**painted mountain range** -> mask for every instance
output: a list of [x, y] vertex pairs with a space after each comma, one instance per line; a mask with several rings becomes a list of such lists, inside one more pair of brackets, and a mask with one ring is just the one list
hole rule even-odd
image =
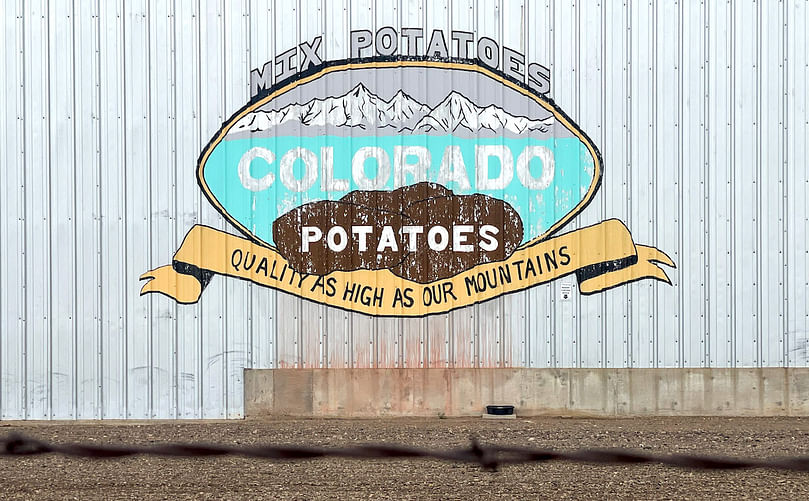
[[400, 90], [391, 99], [387, 101], [372, 93], [361, 82], [343, 96], [311, 100], [303, 104], [290, 104], [277, 110], [251, 112], [233, 125], [228, 134], [232, 138], [245, 137], [249, 135], [308, 135], [323, 134], [326, 130], [334, 128], [352, 128], [352, 135], [373, 134], [378, 135], [411, 134], [479, 136], [490, 137], [501, 135], [517, 136], [529, 133], [541, 135], [549, 132], [553, 127], [554, 117], [537, 120], [511, 114], [496, 105], [480, 107], [464, 96], [453, 91], [434, 107], [419, 102]]

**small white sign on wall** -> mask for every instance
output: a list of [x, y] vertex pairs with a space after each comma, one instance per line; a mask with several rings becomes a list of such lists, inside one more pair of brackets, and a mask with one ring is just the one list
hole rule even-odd
[[575, 284], [571, 282], [562, 282], [560, 285], [560, 299], [563, 301], [570, 301], [573, 294], [573, 290], [575, 286]]

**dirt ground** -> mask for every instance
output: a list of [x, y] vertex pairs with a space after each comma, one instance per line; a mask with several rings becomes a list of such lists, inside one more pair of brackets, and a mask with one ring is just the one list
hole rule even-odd
[[[0, 458], [0, 499], [491, 499], [495, 498], [532, 499], [809, 499], [809, 474], [759, 470], [708, 472], [651, 465], [619, 466], [561, 463], [507, 466], [496, 472], [485, 472], [476, 466], [425, 460], [350, 460], [328, 459], [297, 462], [274, 462], [233, 457], [194, 459], [172, 459], [145, 457], [105, 460], [74, 459], [53, 455], [21, 458]], [[402, 419], [368, 420], [283, 419], [218, 422], [0, 423], [0, 436], [13, 431], [47, 440], [63, 442], [84, 441], [110, 444], [176, 442], [184, 441], [247, 444], [265, 443], [328, 446], [384, 442], [443, 448], [468, 445], [470, 436], [477, 436], [482, 443], [533, 446], [560, 449], [623, 447], [661, 452], [690, 452], [761, 457], [809, 454], [809, 418], [694, 418], [584, 419], [535, 418], [501, 421], [474, 419]]]

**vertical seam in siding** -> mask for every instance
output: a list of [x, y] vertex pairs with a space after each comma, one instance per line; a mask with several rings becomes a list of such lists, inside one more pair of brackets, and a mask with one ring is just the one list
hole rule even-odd
[[788, 5], [782, 0], [782, 8], [781, 12], [783, 33], [781, 37], [781, 49], [782, 93], [781, 98], [783, 102], [781, 111], [782, 115], [781, 138], [783, 161], [781, 165], [781, 177], [783, 181], [781, 188], [781, 210], [784, 216], [784, 226], [781, 235], [781, 247], [784, 251], [783, 258], [784, 265], [782, 270], [783, 278], [784, 318], [782, 341], [783, 345], [781, 351], [782, 363], [783, 367], [789, 367], [789, 275], [788, 271], [789, 261], [789, 193], [788, 189], [789, 183], [789, 136], [787, 132], [787, 126], [789, 119], [789, 27], [787, 21], [789, 17], [787, 13]]
[[734, 247], [736, 237], [736, 233], [733, 223], [736, 219], [735, 188], [734, 177], [736, 156], [735, 152], [736, 144], [735, 135], [736, 97], [735, 58], [736, 54], [735, 45], [736, 30], [734, 25], [735, 17], [735, 4], [729, 0], [729, 35], [728, 40], [730, 55], [728, 67], [730, 82], [729, 96], [730, 94], [729, 105], [730, 118], [729, 125], [729, 149], [728, 182], [726, 188], [729, 205], [729, 218], [727, 222], [730, 234], [729, 240], [730, 256], [730, 319], [730, 341], [729, 366], [735, 368], [738, 362], [736, 345], [737, 341], [736, 292], [735, 278], [736, 274], [736, 255]]
[[755, 128], [759, 131], [756, 135], [756, 164], [755, 175], [757, 191], [756, 198], [756, 222], [755, 226], [756, 234], [756, 271], [754, 289], [756, 293], [756, 319], [757, 331], [754, 336], [757, 342], [754, 365], [761, 368], [764, 364], [763, 339], [762, 335], [763, 327], [763, 301], [762, 288], [763, 284], [762, 275], [762, 257], [763, 253], [762, 238], [763, 215], [762, 208], [762, 196], [763, 190], [761, 169], [762, 165], [761, 122], [762, 117], [761, 112], [762, 101], [761, 96], [761, 73], [762, 17], [762, 0], [756, 0], [757, 11], [756, 34], [756, 51], [755, 55], [756, 77], [755, 97], [756, 101], [756, 119]]
[[[650, 0], [651, 16], [654, 22], [650, 23], [651, 27], [651, 80], [652, 98], [651, 115], [652, 119], [651, 136], [652, 148], [654, 152], [651, 159], [653, 165], [650, 171], [650, 180], [649, 193], [656, 194], [657, 179], [658, 175], [657, 170], [660, 166], [658, 159], [658, 110], [659, 102], [657, 92], [658, 85], [659, 11], [655, 0]], [[652, 367], [659, 368], [661, 364], [659, 349], [660, 345], [659, 340], [660, 334], [659, 321], [660, 317], [658, 309], [659, 303], [659, 289], [657, 281], [650, 281], [648, 287], [652, 293], [652, 302], [654, 309], [651, 314], [651, 323], [653, 327], [653, 332], [651, 337], [652, 349]], [[650, 200], [652, 217], [650, 221], [652, 228], [654, 246], [659, 244], [659, 231], [657, 223], [658, 217], [658, 205], [657, 200]]]
[[[202, 60], [202, 13], [201, 4], [202, 0], [197, 0], [196, 7], [197, 34], [196, 41], [196, 52], [197, 58], [195, 67], [197, 72], [197, 94], [196, 111], [195, 115], [198, 124], [197, 131], [197, 143], [201, 142], [203, 126], [202, 121], [202, 80], [203, 80], [201, 68]], [[204, 402], [205, 394], [203, 384], [204, 365], [203, 358], [203, 341], [206, 331], [202, 322], [203, 316], [203, 307], [200, 307], [199, 313], [195, 319], [196, 321], [198, 334], [195, 338], [196, 345], [197, 365], [196, 389], [197, 397], [197, 413], [199, 418], [204, 418]], [[202, 190], [196, 190], [196, 220], [201, 222], [202, 214]]]
[[21, 356], [22, 376], [22, 397], [23, 419], [28, 419], [29, 415], [28, 396], [28, 320], [29, 312], [28, 259], [27, 250], [28, 230], [27, 226], [28, 212], [27, 174], [28, 158], [26, 146], [27, 137], [26, 130], [27, 113], [26, 84], [26, 20], [27, 14], [24, 9], [24, 2], [21, 3], [22, 31], [21, 39], [22, 43], [21, 55], [22, 67], [22, 107], [23, 113], [22, 136], [22, 172], [20, 178], [22, 180], [21, 203], [23, 218], [21, 226], [22, 232], [21, 242], [23, 247], [22, 271], [23, 279], [23, 315], [22, 322], [23, 348]]
[[[172, 248], [179, 248], [177, 238], [178, 223], [180, 219], [178, 211], [177, 170], [179, 163], [177, 143], [177, 116], [178, 112], [177, 99], [177, 14], [177, 0], [172, 0], [171, 9], [171, 34], [170, 38], [172, 93], [171, 142], [173, 165], [171, 171], [171, 190], [173, 194], [172, 209], [174, 216], [172, 227]], [[176, 302], [172, 308], [173, 312], [172, 333], [172, 366], [171, 376], [172, 380], [171, 413], [176, 420], [180, 415], [179, 388], [180, 384], [179, 355], [179, 306]]]
[[78, 301], [79, 295], [78, 286], [80, 273], [79, 268], [77, 227], [77, 197], [78, 187], [76, 141], [76, 125], [77, 121], [76, 106], [76, 43], [75, 0], [71, 4], [71, 70], [72, 124], [73, 146], [72, 150], [73, 176], [73, 191], [71, 221], [73, 240], [73, 268], [72, 272], [73, 278], [73, 297], [71, 307], [72, 318], [70, 323], [73, 331], [72, 342], [72, 374], [71, 389], [72, 401], [70, 406], [72, 410], [72, 417], [78, 419], [78, 358]]
[[[47, 302], [47, 334], [48, 338], [47, 357], [48, 363], [47, 386], [47, 408], [46, 413], [48, 419], [53, 419], [53, 341], [54, 337], [53, 326], [53, 241], [52, 200], [53, 196], [52, 181], [53, 177], [52, 166], [52, 105], [51, 90], [49, 87], [46, 91], [47, 111], [46, 125], [47, 141], [46, 154], [47, 172], [47, 199], [46, 203], [47, 223], [47, 236], [48, 258], [47, 269], [48, 277], [47, 286], [48, 290], [42, 292], [48, 296], [44, 298]], [[46, 28], [45, 44], [46, 56], [46, 72], [47, 76], [45, 81], [50, 82], [52, 76], [51, 71], [51, 14], [47, 5], [46, 10]]]
[[[557, 348], [557, 337], [556, 333], [557, 322], [557, 318], [555, 310], [555, 303], [553, 299], [556, 289], [555, 284], [551, 283], [550, 287], [550, 293], [548, 298], [549, 322], [551, 328], [550, 345], [550, 367], [558, 367]], [[551, 50], [550, 48], [551, 59], [550, 64], [551, 78], [556, 75], [555, 68], [555, 51], [556, 47], [555, 40], [556, 33], [555, 26], [556, 19], [555, 14], [554, 4], [549, 3], [549, 14], [551, 30], [550, 42]], [[554, 84], [552, 88], [556, 87]]]
[[[151, 191], [153, 184], [153, 152], [152, 129], [152, 118], [154, 114], [152, 109], [152, 56], [151, 3], [147, 2], [144, 16], [146, 27], [146, 57], [147, 61], [146, 76], [148, 84], [146, 93], [147, 99], [146, 108], [147, 118], [146, 122], [147, 130], [147, 181]], [[147, 316], [146, 320], [147, 336], [147, 346], [148, 386], [147, 393], [148, 397], [147, 412], [150, 418], [155, 418], [154, 405], [154, 388], [155, 384], [154, 373], [154, 343], [153, 320], [153, 307], [154, 299], [151, 294], [146, 303]], [[153, 211], [152, 207], [153, 192], [147, 198], [147, 225], [149, 236], [153, 235]], [[153, 255], [153, 245], [149, 242], [147, 254], [148, 258], [148, 266], [151, 270], [154, 262]]]
[[[527, 290], [521, 294], [522, 302], [521, 308], [523, 320], [521, 323], [523, 330], [521, 337], [521, 348], [520, 365], [524, 367], [531, 367], [531, 362], [530, 351], [531, 347], [530, 338], [530, 332], [531, 318], [533, 309], [528, 307], [530, 303], [530, 290]], [[530, 23], [531, 1], [525, 2], [525, 13], [523, 22], [524, 26], [525, 40], [525, 51], [526, 61], [530, 61], [533, 55], [529, 41], [529, 29]]]
[[[631, 0], [626, 0], [625, 4], [626, 22], [627, 22], [625, 55], [626, 59], [626, 86], [627, 90], [626, 101], [626, 116], [627, 124], [625, 136], [626, 151], [625, 155], [627, 160], [625, 166], [626, 192], [626, 211], [627, 225], [631, 228], [632, 208], [631, 190], [632, 184], [632, 104], [632, 79], [633, 75], [632, 60], [633, 43], [632, 38], [632, 7]], [[627, 337], [627, 367], [634, 367], [635, 363], [634, 357], [633, 314], [633, 307], [632, 303], [634, 287], [630, 286], [627, 290], [628, 301], [626, 309], [627, 313], [626, 317]]]
[[[252, 282], [248, 281], [246, 285], [247, 292], [247, 323], [246, 362], [245, 364], [246, 368], [251, 368], [255, 365], [253, 360], [254, 352], [254, 290]], [[246, 47], [245, 71], [250, 75], [252, 56], [252, 5], [249, 0], [245, 0], [246, 12], [245, 25]], [[246, 81], [247, 87], [247, 96], [250, 100], [250, 78], [248, 77]]]
[[[599, 68], [600, 76], [600, 96], [599, 139], [602, 150], [602, 159], [604, 157], [603, 150], [606, 145], [606, 129], [605, 124], [607, 113], [607, 80], [606, 76], [609, 65], [607, 63], [607, 55], [606, 6], [607, 0], [600, 0], [599, 5], [600, 9], [601, 53], [600, 51], [601, 59]], [[607, 346], [608, 338], [607, 331], [609, 310], [607, 304], [607, 296], [601, 293], [600, 302], [601, 311], [600, 354], [599, 367], [606, 368], [609, 364]], [[607, 210], [607, 198], [604, 193], [601, 197], [601, 216], [605, 217]], [[603, 159], [601, 168], [603, 179], [605, 168]]]
[[[684, 258], [684, 238], [686, 234], [683, 228], [684, 214], [684, 167], [683, 153], [685, 145], [683, 119], [684, 69], [683, 65], [684, 57], [684, 0], [678, 0], [678, 16], [677, 39], [679, 49], [677, 57], [677, 80], [678, 84], [677, 101], [677, 128], [679, 149], [678, 154], [677, 171], [678, 195], [677, 230], [678, 235], [677, 242], [677, 258], [682, 267]], [[685, 302], [685, 296], [682, 280], [678, 278], [675, 284], [677, 287], [678, 307], [676, 315], [678, 329], [677, 336], [679, 347], [677, 366], [681, 368], [686, 367], [685, 328], [683, 310]]]
[[[230, 315], [227, 286], [225, 286], [222, 298], [223, 313], [222, 322], [222, 370], [223, 377], [221, 390], [223, 395], [222, 406], [219, 413], [221, 417], [227, 418], [229, 409], [228, 374], [228, 343], [229, 339], [227, 326]], [[221, 31], [223, 40], [221, 45], [222, 51], [221, 57], [222, 69], [222, 82], [221, 87], [222, 97], [221, 104], [222, 102], [221, 114], [219, 118], [220, 125], [224, 121], [227, 114], [227, 85], [228, 79], [227, 56], [228, 34], [226, 0], [222, 0], [219, 7], [221, 14]], [[227, 224], [224, 220], [220, 219], [223, 229], [225, 229]]]
[[103, 156], [101, 98], [103, 81], [101, 74], [102, 49], [101, 44], [101, 0], [97, 0], [96, 5], [96, 76], [97, 80], [96, 103], [96, 123], [98, 147], [97, 152], [97, 189], [96, 200], [98, 211], [96, 215], [97, 238], [96, 242], [99, 247], [96, 251], [98, 284], [96, 290], [97, 318], [95, 324], [97, 344], [97, 357], [96, 366], [97, 382], [96, 386], [97, 404], [96, 416], [100, 419], [104, 419], [104, 389], [103, 368], [104, 364], [103, 337], [104, 328], [103, 321], [103, 261], [101, 253], [103, 245], [103, 167]]
[[703, 33], [704, 40], [703, 45], [703, 113], [705, 117], [703, 135], [704, 170], [705, 174], [704, 178], [703, 199], [705, 220], [703, 232], [704, 242], [703, 246], [704, 252], [704, 282], [705, 298], [703, 306], [705, 331], [704, 338], [705, 342], [703, 355], [704, 359], [704, 366], [711, 367], [713, 363], [712, 350], [710, 298], [711, 285], [710, 265], [711, 259], [710, 246], [711, 242], [709, 230], [711, 226], [709, 195], [711, 186], [710, 165], [710, 122], [711, 118], [710, 107], [710, 78], [711, 74], [709, 65], [710, 45], [710, 32], [709, 28], [710, 14], [709, 0], [702, 0], [704, 22]]
[[[582, 55], [580, 35], [581, 37], [581, 13], [579, 8], [579, 4], [574, 1], [571, 6], [574, 12], [575, 26], [575, 34], [574, 41], [575, 45], [574, 72], [576, 76], [575, 91], [575, 116], [581, 121], [582, 112], [581, 107], [581, 88], [582, 70], [581, 59]], [[581, 310], [581, 301], [577, 300], [573, 309], [575, 318], [571, 323], [574, 329], [573, 342], [575, 346], [573, 353], [574, 359], [572, 365], [578, 368], [582, 367], [582, 346], [581, 329], [582, 325]], [[581, 228], [581, 212], [576, 216], [575, 227]]]
[[[273, 327], [272, 354], [271, 367], [275, 368], [279, 368], [278, 351], [278, 341], [279, 339], [277, 325]], [[277, 322], [278, 318], [278, 302], [279, 292], [273, 291], [272, 295], [274, 322]], [[270, 57], [273, 58], [276, 51], [276, 41], [275, 34], [273, 31], [273, 35], [270, 37], [271, 45]], [[274, 4], [271, 11], [272, 13], [272, 26], [277, 26], [277, 9]], [[271, 76], [271, 80], [274, 81], [274, 76]]]
[[[121, 319], [121, 325], [123, 329], [122, 356], [123, 369], [122, 379], [125, 416], [130, 418], [129, 391], [129, 355], [128, 344], [129, 340], [128, 311], [128, 302], [125, 297], [122, 303], [123, 315]], [[128, 236], [126, 228], [128, 198], [126, 191], [127, 185], [126, 164], [122, 170], [120, 205], [122, 205], [121, 216], [119, 220], [119, 226], [122, 230], [123, 240], [123, 263], [119, 263], [124, 271], [124, 289], [128, 290], [128, 279], [126, 274], [128, 259]], [[121, 32], [120, 41], [121, 51], [120, 64], [121, 68], [122, 104], [122, 123], [125, 129], [127, 117], [127, 108], [126, 93], [127, 83], [126, 76], [127, 72], [126, 65], [126, 0], [121, 0]], [[126, 133], [121, 134], [122, 156], [125, 163], [127, 154], [127, 146]]]

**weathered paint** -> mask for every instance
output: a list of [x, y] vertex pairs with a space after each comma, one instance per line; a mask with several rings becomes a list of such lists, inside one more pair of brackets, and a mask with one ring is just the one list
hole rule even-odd
[[[80, 418], [237, 417], [243, 415], [242, 368], [294, 367], [584, 367], [797, 367], [809, 362], [809, 171], [805, 167], [807, 127], [807, 2], [626, 2], [437, 1], [376, 3], [371, 1], [203, 2], [22, 2], [6, 5], [0, 29], [3, 95], [0, 99], [0, 235], [0, 418]], [[551, 283], [449, 313], [422, 318], [376, 318], [319, 305], [238, 280], [214, 277], [200, 303], [185, 306], [158, 295], [139, 296], [141, 273], [167, 263], [193, 224], [232, 229], [199, 192], [193, 172], [203, 144], [250, 98], [250, 72], [287, 49], [322, 35], [324, 60], [347, 58], [351, 30], [388, 26], [472, 30], [551, 68], [551, 97], [598, 145], [606, 164], [601, 188], [589, 207], [564, 229], [575, 229], [617, 217], [631, 229], [634, 240], [665, 250], [679, 267], [669, 274], [674, 286], [643, 281], [593, 296], [561, 296], [574, 280]]]

